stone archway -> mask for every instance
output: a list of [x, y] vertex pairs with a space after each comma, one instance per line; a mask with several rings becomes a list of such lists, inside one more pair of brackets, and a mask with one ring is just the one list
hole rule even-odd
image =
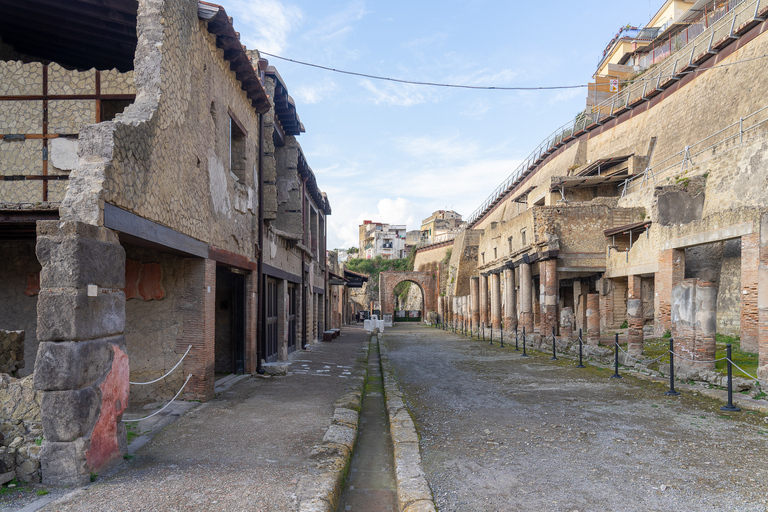
[[382, 314], [394, 314], [394, 288], [400, 283], [404, 281], [409, 281], [415, 283], [420, 287], [422, 292], [425, 311], [424, 312], [424, 319], [428, 313], [437, 311], [437, 277], [435, 272], [397, 271], [380, 272], [379, 289], [381, 308]]

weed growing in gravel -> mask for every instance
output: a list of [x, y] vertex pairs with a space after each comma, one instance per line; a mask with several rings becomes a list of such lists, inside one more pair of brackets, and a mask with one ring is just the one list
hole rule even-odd
[[90, 475], [90, 481], [93, 482], [98, 478], [98, 474], [96, 473], [91, 472]]
[[35, 493], [39, 496], [44, 496], [48, 494], [51, 492], [46, 489], [40, 489]]

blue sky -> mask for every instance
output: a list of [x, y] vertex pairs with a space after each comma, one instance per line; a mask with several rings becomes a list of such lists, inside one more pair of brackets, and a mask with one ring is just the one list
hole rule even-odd
[[[325, 71], [266, 57], [279, 71], [297, 105], [297, 111], [307, 131], [298, 138], [321, 189], [327, 193], [334, 213], [329, 218], [329, 248], [346, 248], [357, 244], [357, 227], [364, 219], [407, 225], [409, 230], [420, 228], [420, 221], [436, 209], [453, 209], [467, 217], [545, 137], [584, 108], [587, 89], [547, 91], [464, 90], [391, 83]], [[594, 72], [603, 49], [619, 28], [629, 23], [642, 27], [659, 8], [662, 1], [564, 2], [516, 2], [493, 0], [402, 1], [270, 0], [220, 0], [248, 48], [338, 69], [410, 80], [469, 85], [529, 87], [586, 84]]]

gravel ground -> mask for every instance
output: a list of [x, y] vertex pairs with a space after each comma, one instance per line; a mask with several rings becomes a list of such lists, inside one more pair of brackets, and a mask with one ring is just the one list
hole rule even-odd
[[534, 353], [525, 359], [512, 349], [475, 341], [423, 325], [399, 325], [384, 334], [390, 357], [421, 437], [423, 465], [440, 511], [645, 511], [768, 511], [768, 483], [766, 471], [768, 429], [765, 414], [745, 412], [727, 413], [720, 411], [722, 403], [692, 392], [667, 398], [664, 386], [626, 375], [624, 379], [611, 379], [612, 371], [590, 367], [578, 370], [572, 360], [550, 361], [551, 354]]
[[287, 511], [297, 509], [296, 490], [298, 481], [312, 466], [311, 449], [321, 441], [333, 415], [333, 403], [345, 392], [358, 350], [367, 337], [361, 328], [345, 327], [341, 336], [331, 343], [319, 343], [311, 346], [311, 351], [295, 354], [287, 377], [251, 378], [238, 383], [212, 401], [197, 407], [163, 430], [111, 475], [98, 477], [94, 484], [72, 492], [41, 509], [47, 511]]

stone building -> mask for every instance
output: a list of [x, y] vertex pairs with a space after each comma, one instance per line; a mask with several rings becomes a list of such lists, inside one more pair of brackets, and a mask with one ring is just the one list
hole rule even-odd
[[462, 224], [462, 216], [456, 212], [451, 210], [439, 210], [434, 212], [430, 217], [422, 220], [421, 227], [421, 243], [430, 244], [446, 241], [453, 237]]
[[[527, 334], [575, 336], [580, 328], [591, 343], [600, 343], [600, 335], [626, 326], [630, 353], [642, 354], [644, 336], [672, 332], [680, 349], [694, 358], [707, 358], [707, 350], [686, 348], [686, 343], [714, 344], [714, 331], [740, 336], [742, 349], [759, 353], [759, 377], [768, 379], [768, 158], [764, 149], [768, 144], [768, 85], [764, 63], [752, 57], [768, 53], [768, 2], [752, 0], [736, 4], [718, 4], [717, 18], [704, 9], [705, 22], [689, 19], [700, 31], [662, 55], [644, 49], [656, 58], [656, 67], [632, 69], [633, 79], [577, 117], [534, 150], [513, 174], [467, 219], [463, 232], [452, 241], [448, 279], [444, 280], [437, 309], [444, 316], [499, 329], [526, 328]], [[420, 248], [415, 261], [416, 269], [447, 257], [447, 245]], [[692, 331], [694, 324], [702, 327], [702, 339]], [[686, 28], [672, 24], [677, 33]]]
[[380, 256], [385, 259], [400, 259], [406, 256], [405, 246], [406, 244], [406, 225], [393, 225], [365, 220], [363, 224], [359, 225], [359, 258], [371, 259]]
[[[207, 400], [213, 397], [215, 373], [256, 373], [263, 362], [286, 358], [293, 349], [316, 340], [327, 322], [325, 239], [330, 206], [295, 139], [304, 130], [278, 71], [245, 49], [223, 7], [203, 2], [175, 0], [131, 0], [112, 2], [30, 0], [22, 6], [8, 0], [0, 2], [0, 237], [0, 330], [25, 332], [23, 346], [12, 345], [18, 377], [33, 373], [34, 387], [15, 394], [40, 405], [30, 416], [29, 436], [41, 422], [44, 439], [39, 455], [44, 483], [79, 484], [89, 481], [89, 475], [121, 459], [127, 441], [121, 415], [129, 404], [170, 400], [181, 388], [185, 399]], [[128, 384], [159, 380], [148, 386]]]

